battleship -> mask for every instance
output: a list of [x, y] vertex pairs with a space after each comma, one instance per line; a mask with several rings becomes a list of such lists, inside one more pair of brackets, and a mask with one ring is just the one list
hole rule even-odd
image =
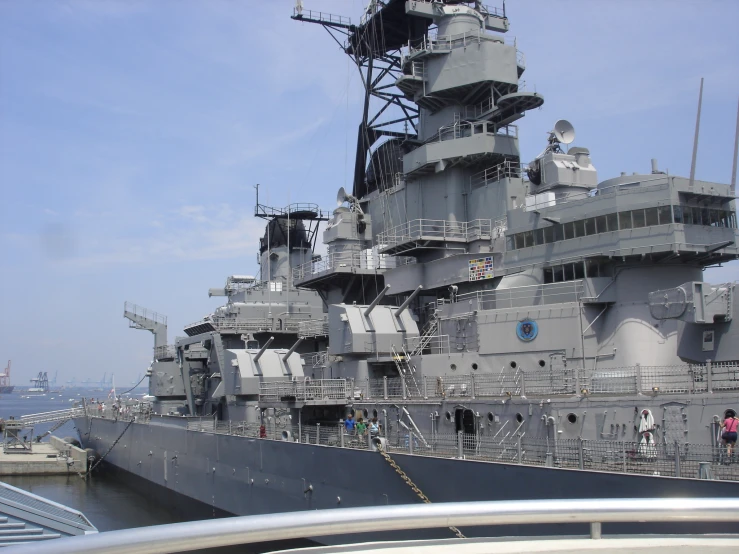
[[[718, 497], [739, 495], [739, 467], [722, 443], [721, 424], [729, 410], [739, 410], [739, 326], [734, 326], [736, 284], [703, 282], [703, 269], [737, 259], [736, 164], [730, 185], [695, 178], [695, 153], [689, 177], [667, 174], [653, 159], [650, 171], [599, 178], [596, 153], [575, 144], [575, 126], [558, 119], [534, 160], [521, 160], [517, 122], [544, 103], [544, 96], [522, 86], [527, 60], [507, 34], [510, 24], [504, 10], [460, 1], [390, 0], [370, 3], [359, 21], [296, 7], [292, 19], [326, 28], [356, 64], [365, 87], [352, 190], [339, 189], [335, 209], [325, 210], [310, 202], [268, 207], [257, 197], [255, 215], [267, 223], [259, 247], [259, 275], [232, 275], [207, 294], [226, 299], [213, 313], [184, 327], [184, 336], [169, 344], [166, 316], [127, 302], [123, 309], [130, 326], [155, 335], [147, 398], [127, 406], [87, 406], [86, 415], [75, 419], [84, 446], [104, 454], [106, 466], [224, 512], [238, 515], [421, 502], [571, 498]], [[316, 254], [319, 234], [327, 253]]]

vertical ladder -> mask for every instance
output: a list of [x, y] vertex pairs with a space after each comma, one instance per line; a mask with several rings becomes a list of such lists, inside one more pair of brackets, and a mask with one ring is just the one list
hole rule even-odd
[[[405, 379], [405, 384], [408, 395], [411, 396], [415, 395], [420, 397], [421, 393], [415, 378], [415, 368], [409, 364], [410, 357], [404, 347], [401, 346], [402, 354], [398, 353], [395, 349], [394, 345], [391, 345], [392, 356], [400, 375]], [[413, 383], [413, 390], [410, 389], [409, 383]]]

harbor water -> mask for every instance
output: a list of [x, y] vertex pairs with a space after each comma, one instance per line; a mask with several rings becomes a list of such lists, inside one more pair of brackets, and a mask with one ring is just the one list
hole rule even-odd
[[[76, 475], [60, 476], [2, 476], [0, 480], [83, 512], [100, 531], [104, 531], [177, 522], [198, 517], [198, 513], [185, 515], [176, 513], [164, 502], [157, 502], [113, 473], [102, 470], [86, 480]], [[54, 393], [39, 394], [18, 392], [0, 395], [0, 417], [7, 419], [11, 416], [18, 418], [23, 415], [72, 408], [72, 400], [80, 400], [83, 395], [104, 397], [106, 394], [72, 389]], [[58, 437], [77, 436], [77, 431], [70, 421], [53, 433]], [[33, 437], [43, 434], [52, 424], [45, 424], [33, 429]], [[204, 512], [200, 517], [209, 517]]]

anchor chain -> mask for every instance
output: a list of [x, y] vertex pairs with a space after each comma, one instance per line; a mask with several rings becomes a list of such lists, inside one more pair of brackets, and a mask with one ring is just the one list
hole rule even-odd
[[115, 441], [111, 445], [102, 457], [85, 473], [85, 477], [89, 476], [92, 472], [105, 458], [108, 455], [121, 439], [131, 425], [132, 425], [134, 421], [130, 420], [124, 429]]
[[[378, 451], [382, 456], [403, 480], [416, 494], [424, 503], [431, 504], [430, 500], [410, 478], [398, 465], [382, 447], [378, 445]], [[464, 534], [455, 526], [449, 526], [449, 529], [459, 538], [466, 538]]]

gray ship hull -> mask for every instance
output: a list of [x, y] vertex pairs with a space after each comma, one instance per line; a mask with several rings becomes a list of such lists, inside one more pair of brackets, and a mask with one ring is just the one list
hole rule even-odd
[[[192, 431], [177, 425], [132, 423], [124, 433], [128, 422], [80, 418], [76, 420], [84, 445], [102, 454], [123, 434], [119, 443], [106, 455], [105, 462], [162, 489], [169, 490], [229, 514], [248, 515], [305, 510], [415, 503], [421, 501], [385, 460], [375, 452]], [[739, 482], [704, 480], [565, 469], [398, 454], [393, 454], [397, 463], [433, 502], [562, 498], [672, 497], [739, 497]], [[578, 532], [587, 533], [586, 528], [546, 526], [464, 530], [469, 536], [480, 535], [558, 534]], [[422, 536], [448, 536], [448, 531], [422, 531]], [[674, 532], [679, 529], [660, 528], [650, 525], [648, 532]], [[722, 532], [719, 526], [711, 531]]]

